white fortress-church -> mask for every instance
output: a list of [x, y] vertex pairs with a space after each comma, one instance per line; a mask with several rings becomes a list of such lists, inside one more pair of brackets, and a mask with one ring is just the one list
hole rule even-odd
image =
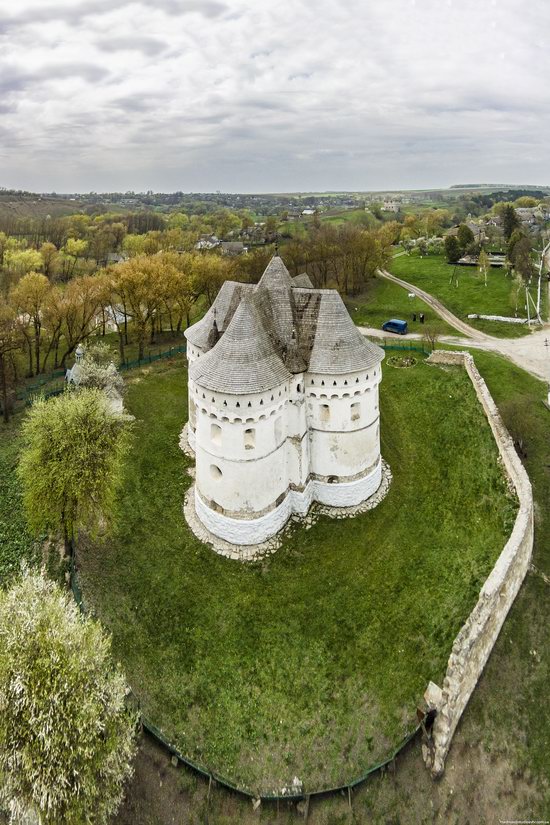
[[375, 494], [381, 483], [379, 388], [383, 350], [365, 339], [355, 327], [337, 290], [314, 289], [307, 275], [292, 278], [280, 257], [273, 257], [257, 285], [226, 281], [205, 317], [186, 331], [189, 372], [189, 410], [188, 441], [196, 456], [195, 511], [210, 533], [236, 545], [260, 544], [280, 530], [293, 513], [305, 515], [313, 501], [339, 508], [356, 506]]

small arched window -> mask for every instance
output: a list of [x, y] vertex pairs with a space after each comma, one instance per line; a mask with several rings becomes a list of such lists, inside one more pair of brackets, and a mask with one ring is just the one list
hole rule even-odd
[[326, 423], [330, 420], [330, 406], [327, 404], [321, 404], [320, 407], [320, 416], [321, 422]]
[[211, 440], [213, 444], [220, 445], [221, 443], [222, 430], [220, 426], [212, 422], [211, 427]]
[[244, 432], [244, 445], [245, 449], [249, 450], [255, 448], [255, 428], [247, 428]]
[[210, 473], [212, 478], [217, 481], [221, 479], [223, 475], [223, 474], [220, 468], [216, 465], [210, 465]]
[[360, 402], [355, 402], [351, 404], [350, 411], [350, 417], [352, 422], [359, 420], [361, 415]]

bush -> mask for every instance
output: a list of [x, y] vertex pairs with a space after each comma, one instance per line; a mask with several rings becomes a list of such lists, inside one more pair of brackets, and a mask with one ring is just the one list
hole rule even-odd
[[42, 576], [26, 573], [11, 589], [0, 594], [0, 778], [3, 782], [2, 795], [15, 821], [34, 814], [45, 824], [106, 823], [118, 807], [122, 798], [124, 784], [132, 773], [135, 721], [125, 707], [126, 684], [122, 672], [111, 661], [111, 641], [96, 621], [83, 617], [70, 597]]

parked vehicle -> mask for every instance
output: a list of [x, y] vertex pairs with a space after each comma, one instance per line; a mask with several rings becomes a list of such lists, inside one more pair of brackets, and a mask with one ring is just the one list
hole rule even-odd
[[407, 321], [396, 319], [390, 319], [382, 325], [382, 331], [390, 332], [403, 335], [407, 333], [408, 329]]

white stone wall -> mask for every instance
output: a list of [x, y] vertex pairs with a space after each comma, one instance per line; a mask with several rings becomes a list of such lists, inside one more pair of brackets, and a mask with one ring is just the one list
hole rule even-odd
[[[213, 392], [189, 380], [189, 445], [196, 453], [196, 512], [203, 523], [215, 535], [237, 544], [258, 543], [280, 531], [292, 513], [304, 514], [314, 500], [329, 506], [342, 507], [356, 506], [377, 491], [381, 480], [378, 389], [382, 370], [377, 366], [368, 373], [361, 372], [340, 376], [297, 374], [279, 387], [264, 393], [238, 396]], [[201, 356], [193, 350], [189, 359]]]
[[531, 558], [533, 545], [533, 502], [531, 484], [485, 382], [478, 372], [473, 357], [467, 353], [436, 351], [429, 358], [431, 364], [462, 364], [466, 369], [489, 421], [506, 471], [516, 490], [519, 502], [519, 510], [512, 533], [481, 591], [478, 602], [454, 641], [441, 693], [435, 704], [437, 714], [433, 729], [433, 749], [424, 748], [425, 761], [435, 777], [442, 773], [456, 727], [485, 666], [507, 614], [519, 590], [527, 572]]
[[212, 534], [236, 545], [249, 545], [258, 544], [267, 540], [281, 530], [293, 514], [305, 515], [314, 500], [333, 507], [349, 507], [357, 505], [375, 493], [380, 488], [382, 467], [380, 461], [369, 475], [356, 481], [344, 484], [330, 484], [314, 480], [309, 481], [304, 491], [291, 490], [280, 505], [258, 518], [232, 518], [215, 511], [204, 503], [196, 485], [195, 490], [195, 510], [202, 523]]
[[287, 409], [290, 396], [289, 386], [285, 383], [270, 392], [250, 395], [233, 396], [210, 392], [190, 382], [190, 394], [196, 401], [197, 410], [195, 447], [196, 459], [196, 484], [204, 503], [214, 502], [213, 509], [222, 508], [229, 515], [253, 516], [276, 506], [277, 500], [286, 493], [289, 485], [286, 456], [286, 429], [288, 425]]
[[378, 461], [380, 456], [379, 409], [379, 385], [381, 378], [381, 367], [379, 366], [367, 373], [355, 373], [342, 376], [306, 375], [306, 388], [311, 450], [310, 470], [315, 476], [334, 477], [344, 480], [364, 472]]

